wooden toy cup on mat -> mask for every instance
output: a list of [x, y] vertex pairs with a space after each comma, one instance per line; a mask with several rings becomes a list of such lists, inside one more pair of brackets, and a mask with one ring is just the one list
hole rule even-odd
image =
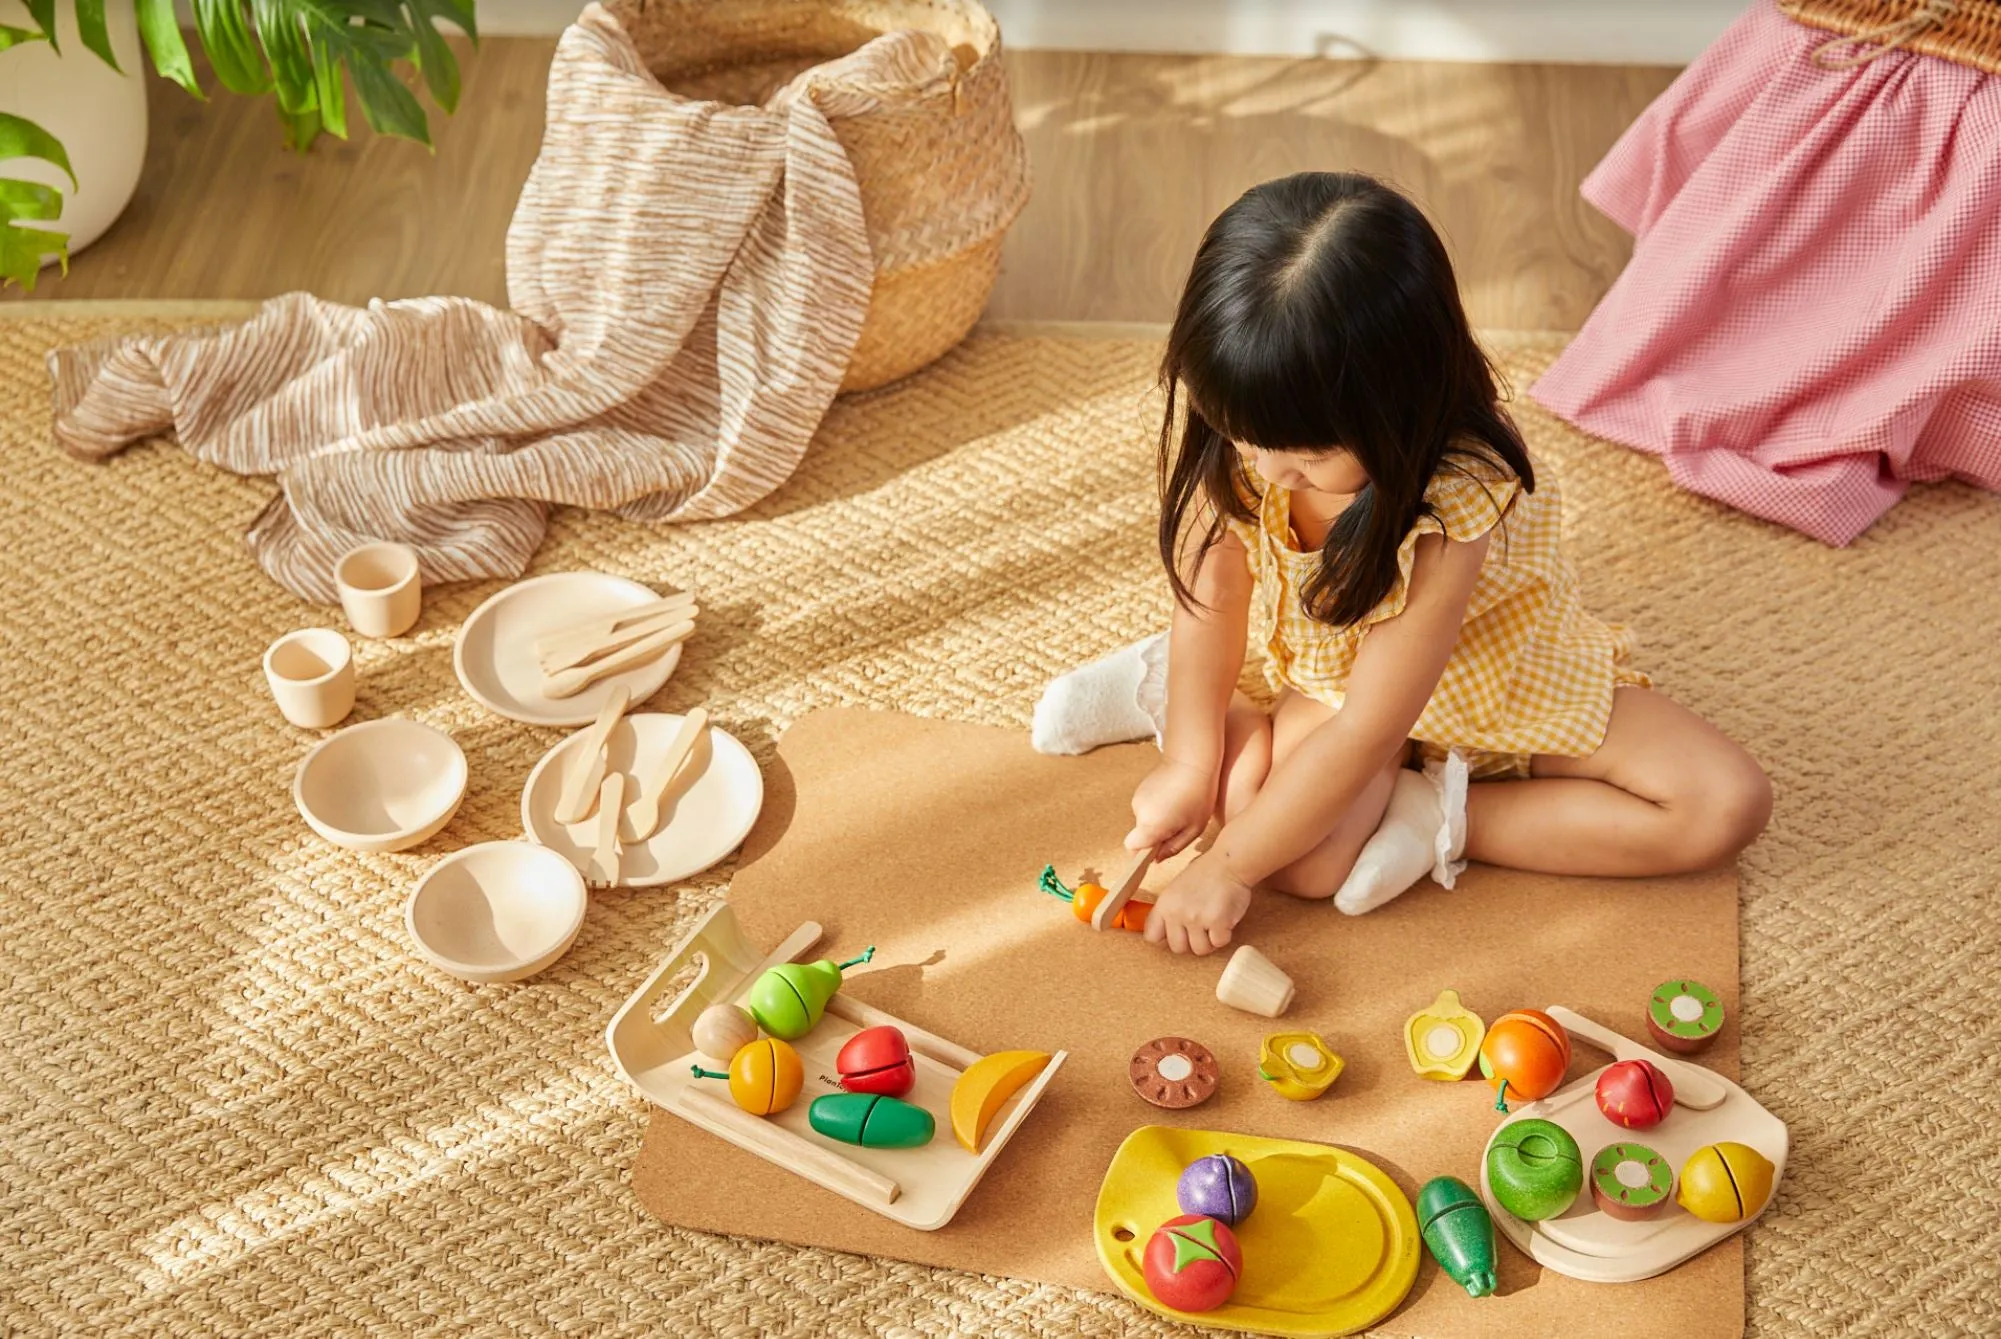
[[310, 729], [328, 728], [344, 719], [354, 707], [356, 690], [351, 648], [346, 638], [330, 628], [306, 628], [284, 635], [271, 645], [264, 656], [264, 670], [273, 696], [282, 714], [293, 724]]
[[348, 552], [336, 564], [335, 577], [345, 615], [355, 633], [375, 639], [398, 636], [415, 624], [421, 612], [421, 581], [416, 551], [400, 543], [383, 542], [365, 545]]

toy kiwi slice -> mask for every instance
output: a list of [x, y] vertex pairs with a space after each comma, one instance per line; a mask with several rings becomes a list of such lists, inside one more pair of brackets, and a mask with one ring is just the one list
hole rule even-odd
[[1589, 1179], [1594, 1202], [1601, 1211], [1614, 1218], [1636, 1220], [1654, 1216], [1667, 1204], [1674, 1188], [1675, 1176], [1669, 1164], [1652, 1148], [1636, 1143], [1621, 1142], [1606, 1146], [1594, 1156], [1589, 1171]]
[[1650, 1035], [1664, 1048], [1683, 1053], [1700, 1051], [1713, 1042], [1724, 1022], [1723, 1006], [1715, 993], [1700, 983], [1688, 980], [1671, 980], [1658, 985], [1650, 995], [1647, 1020]]
[[751, 988], [746, 1003], [757, 1024], [770, 1035], [790, 1041], [803, 1036], [821, 1021], [827, 1001], [840, 989], [844, 969], [870, 961], [876, 949], [871, 945], [861, 956], [838, 963], [825, 959], [809, 964], [785, 963], [766, 971]]

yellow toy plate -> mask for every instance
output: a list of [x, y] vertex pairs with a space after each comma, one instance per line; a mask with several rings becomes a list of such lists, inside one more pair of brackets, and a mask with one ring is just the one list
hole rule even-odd
[[[1130, 1134], [1115, 1155], [1099, 1190], [1093, 1232], [1100, 1262], [1123, 1293], [1157, 1313], [1201, 1325], [1298, 1337], [1346, 1335], [1366, 1329], [1396, 1309], [1415, 1282], [1421, 1239], [1411, 1203], [1385, 1173], [1357, 1154], [1336, 1147], [1300, 1141], [1147, 1125]], [[1157, 1303], [1145, 1284], [1142, 1260], [1148, 1239], [1160, 1224], [1181, 1213], [1176, 1198], [1177, 1181], [1186, 1165], [1214, 1153], [1228, 1153], [1247, 1164], [1258, 1184], [1257, 1207], [1236, 1230], [1245, 1263], [1233, 1298], [1213, 1311], [1192, 1315]]]

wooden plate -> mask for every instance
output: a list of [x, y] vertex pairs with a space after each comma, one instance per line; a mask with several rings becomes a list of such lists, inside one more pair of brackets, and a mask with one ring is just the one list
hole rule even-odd
[[[653, 887], [687, 878], [726, 858], [748, 834], [763, 805], [763, 781], [756, 763], [742, 743], [712, 725], [683, 768], [699, 768], [691, 782], [682, 782], [658, 830], [647, 841], [623, 848], [617, 887]], [[579, 731], [554, 747], [535, 765], [522, 791], [522, 825], [531, 839], [560, 853], [588, 877], [596, 836], [596, 816], [570, 826], [559, 823], [554, 816], [565, 773], [583, 738]], [[635, 713], [615, 724], [606, 746], [608, 771], [631, 773], [636, 756], [666, 750], [683, 718], [677, 714]]]
[[[979, 1054], [838, 992], [828, 1001], [822, 1021], [792, 1044], [804, 1064], [805, 1089], [787, 1111], [768, 1117], [753, 1116], [732, 1104], [725, 1084], [692, 1076], [691, 1063], [712, 1063], [693, 1046], [691, 1024], [711, 1004], [742, 1001], [767, 968], [806, 957], [823, 936], [819, 923], [806, 922], [772, 953], [763, 954], [744, 937], [727, 903], [715, 907], [620, 1009], [607, 1028], [606, 1041], [618, 1071], [648, 1099], [696, 1125], [807, 1180], [910, 1228], [933, 1232], [949, 1223], [1036, 1105], [1067, 1057], [1057, 1050], [1038, 1075], [1000, 1106], [977, 1153], [966, 1151], [951, 1134], [950, 1099], [959, 1075], [981, 1058]], [[849, 1038], [865, 1027], [895, 1025], [909, 1041], [917, 1084], [903, 1099], [933, 1113], [937, 1129], [931, 1142], [916, 1148], [863, 1148], [832, 1141], [812, 1130], [807, 1117], [812, 1099], [835, 1092], [836, 1057]], [[701, 964], [695, 979], [663, 1009], [671, 984], [693, 963]]]
[[659, 593], [637, 582], [607, 573], [577, 571], [551, 574], [516, 583], [490, 597], [465, 619], [454, 646], [454, 669], [464, 689], [481, 704], [506, 717], [534, 725], [573, 727], [590, 725], [617, 684], [627, 686], [632, 704], [642, 704], [665, 684], [681, 658], [682, 643], [674, 645], [658, 658], [622, 673], [609, 675], [569, 698], [549, 698], [542, 693], [543, 674], [534, 649], [535, 640], [598, 614], [607, 614], [660, 599]]

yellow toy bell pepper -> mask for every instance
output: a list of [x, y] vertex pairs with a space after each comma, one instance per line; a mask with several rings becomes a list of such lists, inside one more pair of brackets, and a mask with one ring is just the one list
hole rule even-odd
[[1268, 1034], [1261, 1047], [1259, 1074], [1283, 1097], [1297, 1101], [1319, 1098], [1338, 1078], [1344, 1067], [1344, 1060], [1332, 1051], [1318, 1035], [1306, 1032]]
[[1483, 1020], [1461, 1006], [1455, 990], [1445, 989], [1430, 1006], [1411, 1015], [1405, 1024], [1404, 1037], [1408, 1058], [1415, 1072], [1425, 1078], [1443, 1081], [1455, 1081], [1465, 1077], [1477, 1057], [1486, 1028]]

